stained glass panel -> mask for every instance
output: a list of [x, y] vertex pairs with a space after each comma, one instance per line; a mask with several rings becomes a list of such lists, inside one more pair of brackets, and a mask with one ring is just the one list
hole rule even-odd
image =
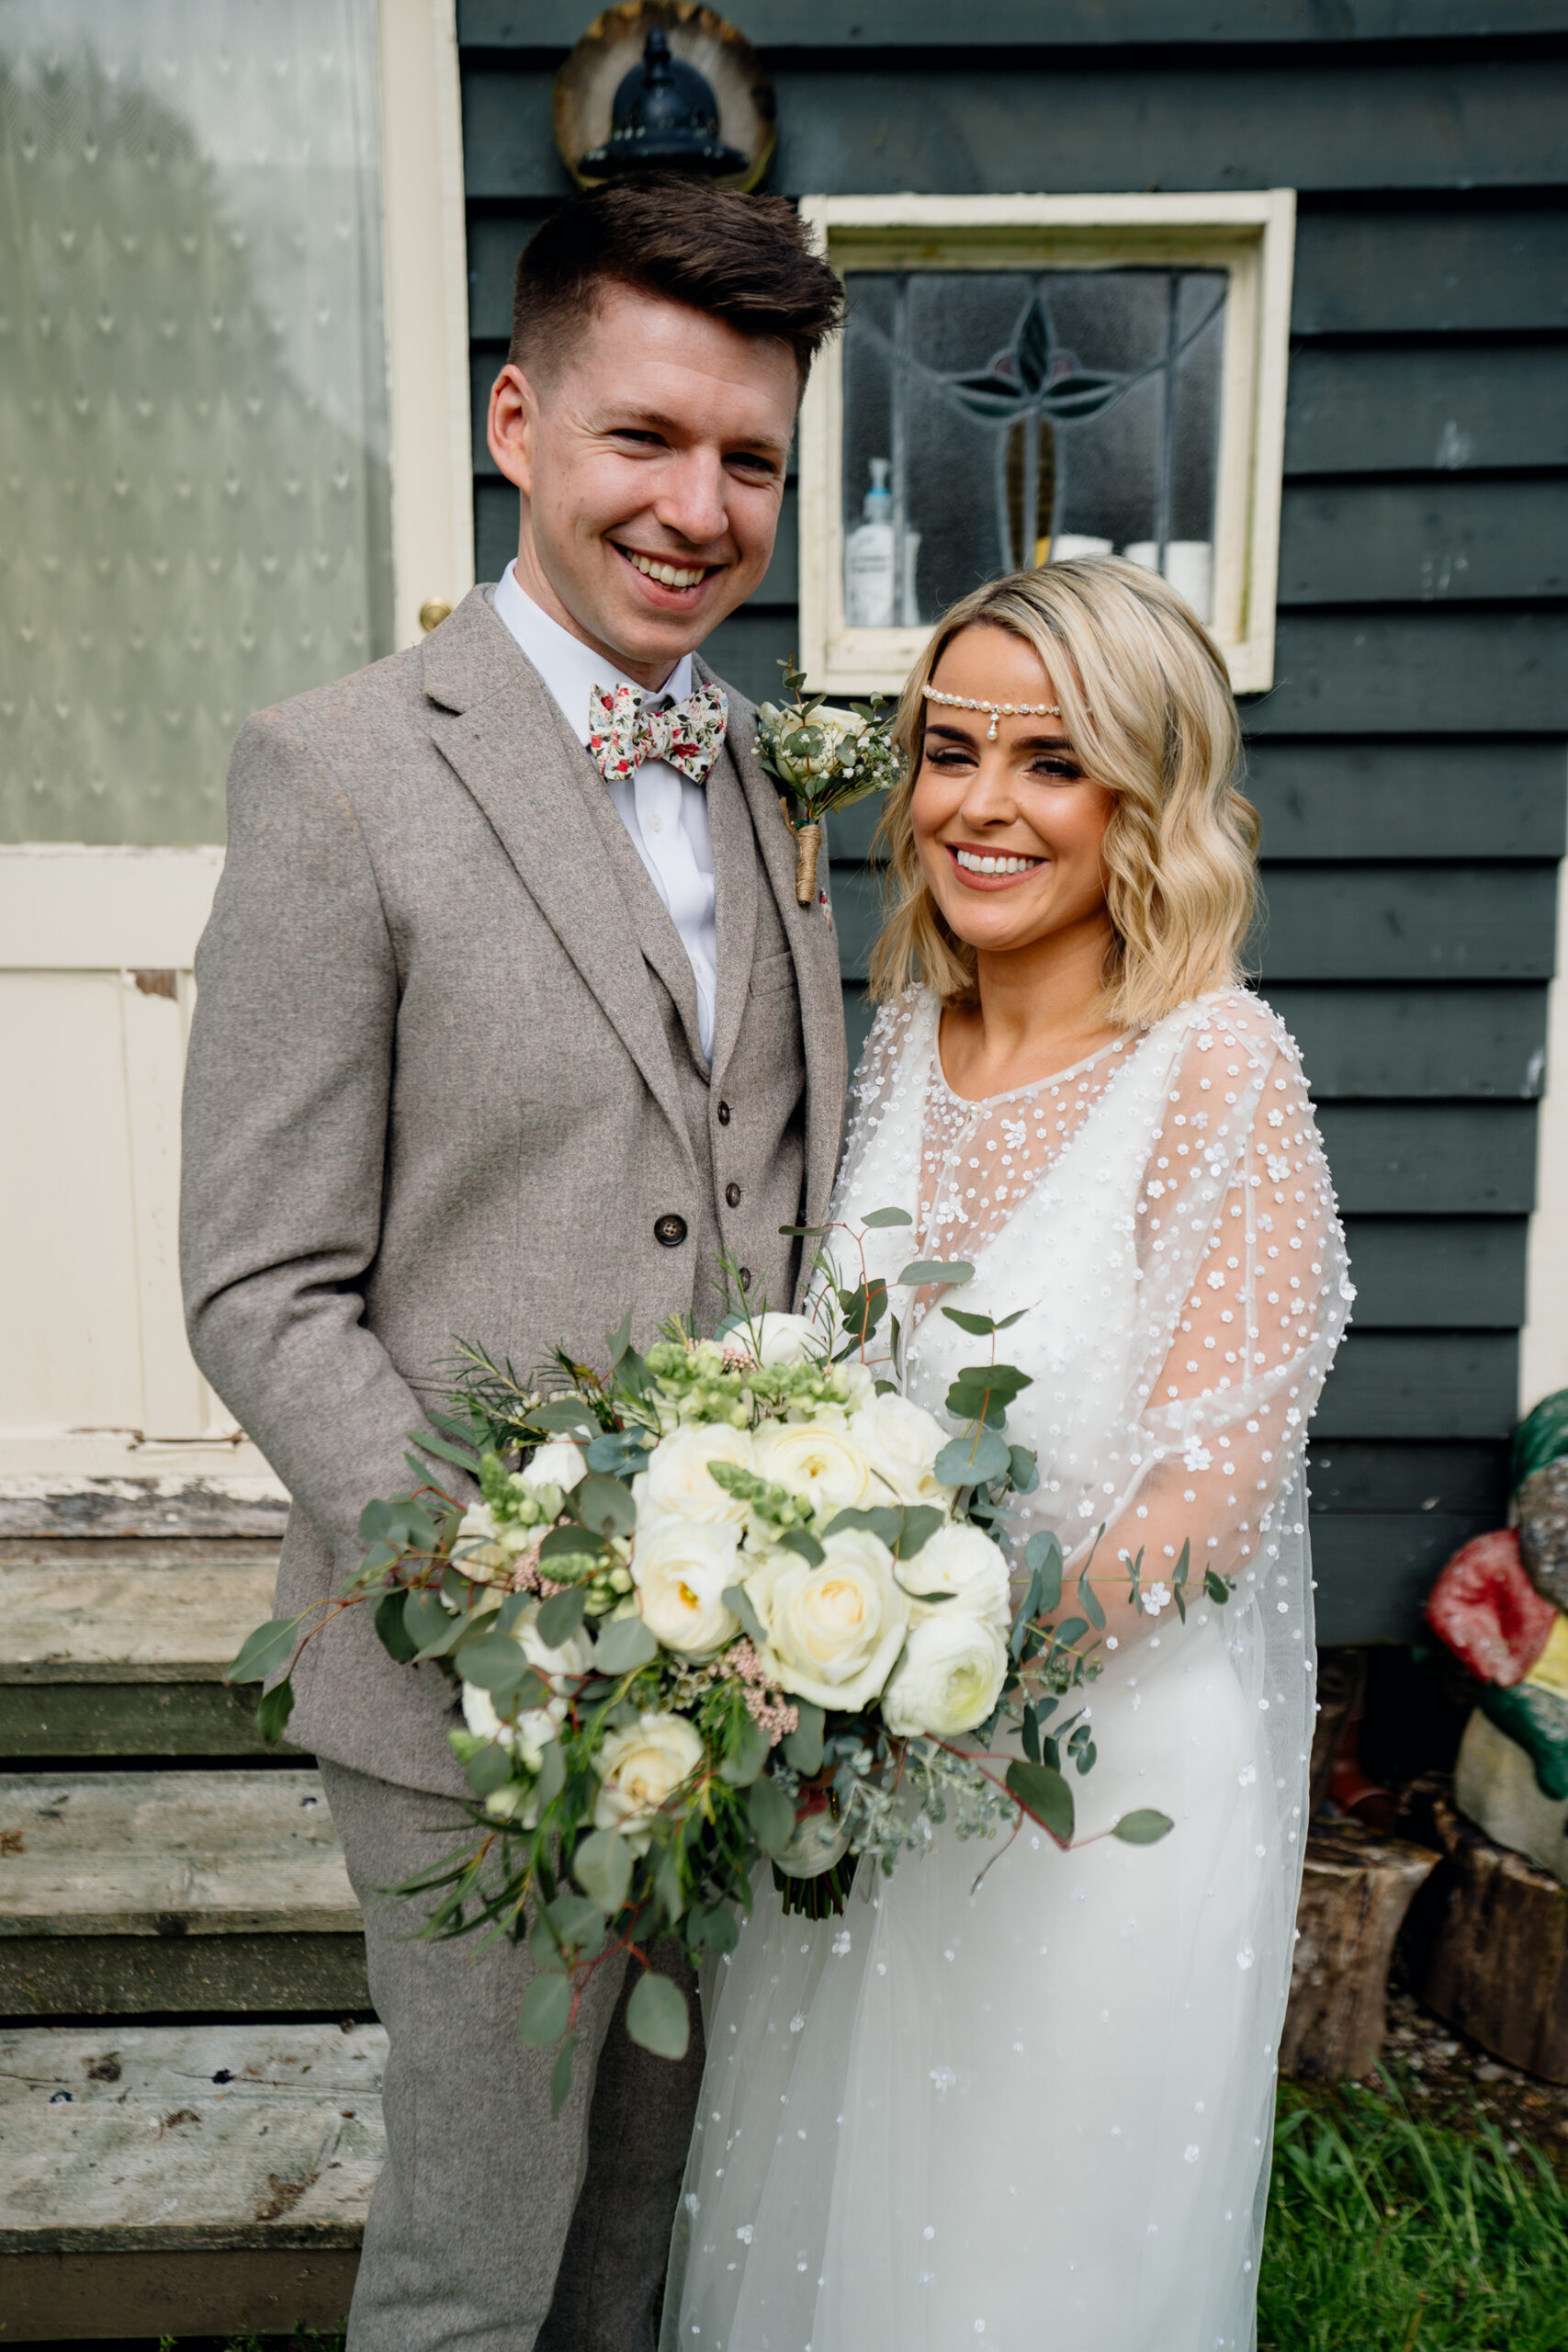
[[1211, 618], [1220, 413], [1220, 375], [1227, 277], [1224, 269], [1131, 266], [1096, 269], [851, 271], [844, 357], [843, 496], [845, 619], [851, 627], [914, 627], [933, 621], [945, 606], [992, 575], [1073, 553], [1116, 551], [1165, 573]]

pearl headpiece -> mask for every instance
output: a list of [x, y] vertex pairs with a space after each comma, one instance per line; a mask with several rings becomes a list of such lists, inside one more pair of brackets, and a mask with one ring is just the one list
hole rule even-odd
[[998, 716], [1063, 716], [1059, 706], [1000, 703], [942, 693], [927, 684], [921, 690], [927, 700], [945, 706], [983, 712], [990, 716], [987, 741], [997, 740]]

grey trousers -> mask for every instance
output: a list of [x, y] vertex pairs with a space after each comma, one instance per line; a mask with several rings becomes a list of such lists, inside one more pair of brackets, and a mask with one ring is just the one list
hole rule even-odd
[[597, 1973], [580, 2009], [573, 2090], [558, 2120], [549, 2114], [550, 2052], [525, 2049], [516, 2035], [518, 2009], [532, 1970], [525, 1949], [505, 1940], [479, 1952], [475, 1938], [443, 1943], [414, 1939], [429, 1910], [425, 1900], [390, 1901], [380, 1892], [456, 1852], [468, 1825], [452, 1803], [321, 1761], [321, 1779], [366, 1920], [370, 1993], [389, 2041], [384, 2099], [389, 2156], [373, 2195], [347, 2334], [350, 2352], [651, 2352], [652, 2306], [664, 2265], [701, 2080], [704, 2055], [694, 1982], [669, 1944], [654, 1962], [687, 1991], [694, 2022], [690, 2051], [679, 2064], [648, 2053], [628, 2039], [622, 2012], [632, 1987], [622, 1962]]

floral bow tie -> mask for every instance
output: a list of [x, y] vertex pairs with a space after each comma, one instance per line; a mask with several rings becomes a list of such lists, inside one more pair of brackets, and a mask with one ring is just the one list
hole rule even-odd
[[727, 726], [728, 696], [716, 684], [703, 685], [684, 700], [650, 710], [645, 707], [644, 690], [622, 684], [611, 691], [595, 684], [591, 691], [588, 752], [606, 781], [629, 778], [646, 760], [666, 761], [695, 783], [704, 783], [723, 742]]

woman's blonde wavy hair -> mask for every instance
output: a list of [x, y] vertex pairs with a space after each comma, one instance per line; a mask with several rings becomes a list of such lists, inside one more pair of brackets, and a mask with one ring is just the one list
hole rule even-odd
[[877, 835], [888, 856], [888, 910], [870, 959], [871, 995], [881, 1001], [920, 977], [945, 1003], [976, 1001], [976, 953], [951, 932], [930, 890], [916, 845], [910, 808], [922, 756], [927, 707], [922, 692], [955, 634], [978, 624], [1007, 629], [1029, 643], [1046, 669], [1071, 750], [1088, 775], [1117, 796], [1102, 844], [1112, 938], [1104, 964], [1104, 1018], [1123, 1029], [1142, 1028], [1208, 989], [1235, 982], [1257, 899], [1258, 815], [1233, 783], [1242, 755], [1238, 718], [1221, 654], [1187, 604], [1158, 576], [1122, 560], [1086, 556], [1000, 579], [972, 593], [945, 615], [903, 690], [894, 733], [907, 762], [905, 779], [891, 792]]

